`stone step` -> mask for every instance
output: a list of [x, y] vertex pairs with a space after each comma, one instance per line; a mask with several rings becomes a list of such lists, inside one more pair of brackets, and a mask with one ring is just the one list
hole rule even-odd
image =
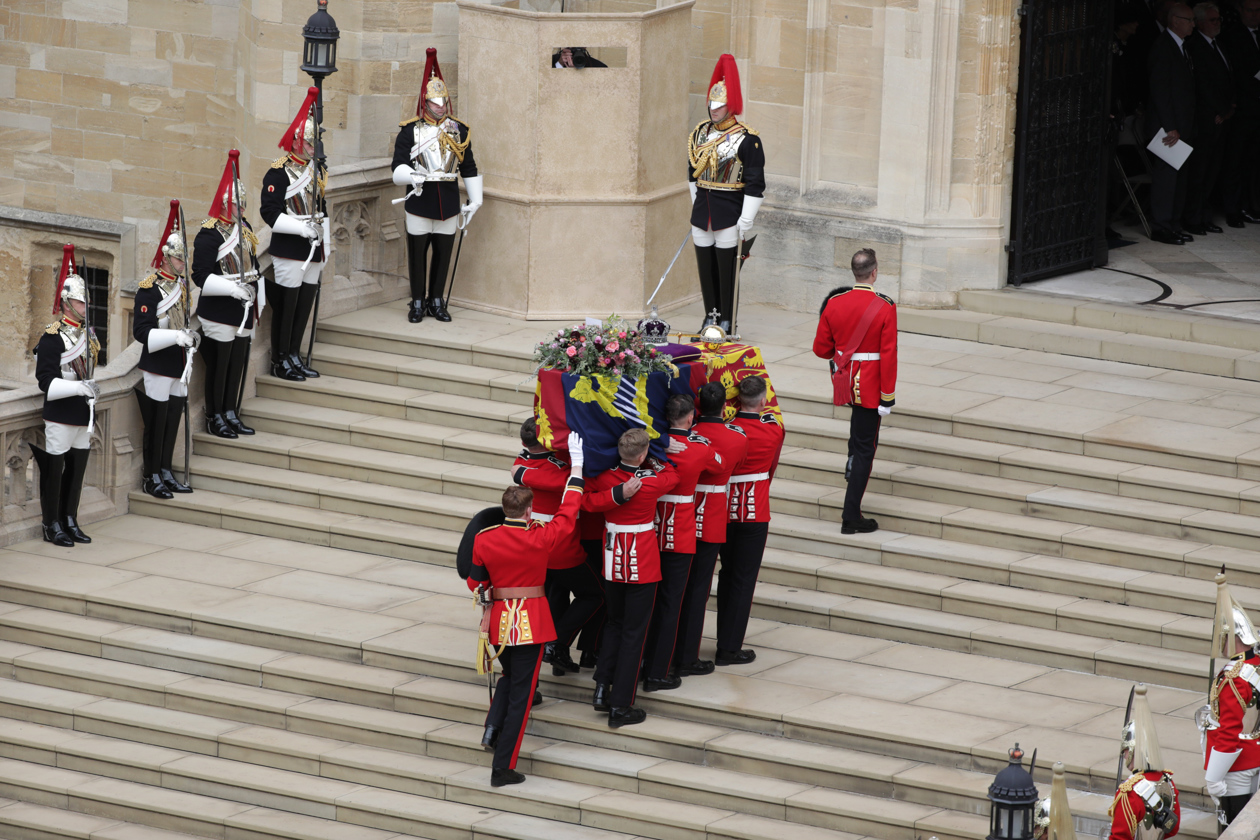
[[[370, 781], [350, 774], [341, 757], [349, 752], [350, 768], [390, 776], [386, 768], [408, 763], [405, 755], [378, 747], [462, 762], [452, 773], [489, 762], [478, 743], [486, 696], [477, 686], [259, 649], [254, 649], [247, 662], [263, 662], [254, 675], [263, 687], [248, 687], [115, 660], [4, 642], [0, 654], [9, 670], [0, 686], [0, 736], [0, 754], [51, 763], [30, 751], [46, 747], [73, 754], [77, 764], [58, 759], [57, 766], [93, 770], [88, 764], [119, 753], [100, 743], [106, 738], [123, 738], [159, 748], [239, 760], [350, 781]], [[835, 747], [704, 725], [686, 724], [655, 715], [643, 726], [614, 734], [585, 703], [552, 702], [538, 707], [522, 755], [536, 774], [642, 792], [645, 779], [689, 778], [688, 786], [703, 785], [706, 774], [685, 772], [679, 763], [699, 764], [729, 773], [769, 775], [777, 779], [983, 814], [986, 787], [1002, 762], [999, 750], [970, 756], [956, 747], [952, 766], [939, 767]], [[187, 667], [188, 642], [176, 634], [124, 626], [72, 616], [68, 624], [82, 636], [104, 632], [104, 657], [142, 632], [149, 650], [170, 641], [176, 655], [167, 659]], [[1076, 783], [1105, 789], [1110, 769], [1091, 770], [1071, 741], [1062, 744]], [[32, 740], [31, 722], [97, 735], [67, 746], [50, 737]], [[4, 624], [61, 629], [43, 610], [23, 609], [27, 617]], [[1200, 795], [1192, 767], [1178, 778], [1191, 803]], [[244, 657], [242, 645], [221, 645], [220, 658]], [[157, 770], [151, 766], [124, 776], [144, 783]], [[61, 644], [65, 637], [46, 632], [40, 640]], [[927, 707], [917, 710], [927, 722], [934, 713]], [[348, 743], [367, 745], [357, 750], [342, 750]], [[991, 670], [996, 662], [973, 658]], [[679, 790], [664, 796], [679, 800]]]
[[[521, 787], [495, 792], [489, 785], [489, 755], [478, 747], [478, 728], [421, 718], [414, 723], [430, 726], [425, 747], [462, 740], [471, 763], [424, 753], [416, 754], [284, 730], [219, 723], [214, 718], [184, 714], [171, 727], [186, 726], [190, 743], [206, 729], [221, 728], [217, 741], [192, 750], [169, 746], [173, 734], [134, 727], [112, 731], [95, 725], [94, 708], [111, 704], [114, 716], [144, 721], [153, 708], [58, 690], [47, 701], [75, 706], [75, 729], [0, 717], [0, 752], [23, 755], [23, 761], [0, 759], [0, 789], [15, 788], [24, 763], [34, 771], [23, 778], [26, 791], [60, 783], [73, 798], [76, 776], [88, 775], [121, 781], [130, 789], [153, 787], [159, 807], [168, 791], [320, 819], [372, 825], [399, 800], [431, 814], [458, 802], [455, 813], [466, 818], [473, 809], [485, 807], [559, 823], [615, 827], [642, 836], [705, 838], [708, 824], [738, 815], [760, 817], [758, 838], [794, 835], [799, 824], [893, 839], [913, 837], [912, 830], [930, 830], [954, 840], [979, 840], [988, 821], [984, 816], [733, 771], [536, 738], [519, 768], [533, 778]], [[23, 685], [0, 682], [0, 696], [21, 697]], [[806, 830], [803, 834], [823, 840], [833, 834]], [[595, 840], [607, 835], [595, 831], [577, 835]]]
[[[64, 808], [7, 798], [0, 800], [0, 835], [13, 840], [27, 840], [32, 837], [41, 840], [191, 840], [195, 835], [162, 829]], [[376, 839], [364, 836], [363, 840], [388, 840], [389, 834]], [[289, 834], [295, 840], [303, 835]], [[312, 835], [310, 840], [316, 840], [317, 835]]]
[[[884, 428], [924, 431], [981, 441], [1245, 479], [1260, 480], [1260, 433], [1215, 429], [1205, 436], [1200, 425], [1066, 406], [1048, 415], [1042, 402], [1014, 397], [961, 392], [907, 382], [897, 409], [884, 422]], [[463, 331], [463, 341], [454, 334], [443, 337], [432, 331], [391, 330], [385, 317], [373, 319], [373, 309], [321, 322], [321, 341], [349, 348], [363, 348], [402, 360], [391, 364], [406, 367], [410, 359], [426, 358], [447, 363], [529, 375], [534, 370], [530, 358], [537, 331], [526, 329], [494, 336], [488, 323]], [[766, 363], [787, 416], [790, 443], [796, 418], [809, 415], [845, 426], [849, 410], [831, 405], [831, 391], [820, 363], [800, 364], [801, 351], [781, 347], [783, 359]], [[325, 386], [316, 386], [320, 393], [302, 395], [298, 401], [331, 406]], [[407, 416], [424, 402], [403, 400], [392, 416]], [[1136, 347], [1134, 362], [1149, 365], [1155, 349]], [[422, 391], [386, 385], [396, 397], [417, 398]], [[512, 398], [524, 406], [529, 387], [517, 383]], [[451, 380], [438, 377], [424, 383], [438, 390]], [[908, 311], [908, 317], [934, 317], [937, 311]], [[1099, 330], [1109, 339], [1124, 340], [1126, 333]], [[364, 400], [340, 406], [363, 411]], [[262, 397], [278, 394], [271, 382]], [[486, 417], [483, 430], [496, 431]], [[1137, 336], [1144, 341], [1159, 343], [1162, 339]], [[1209, 348], [1209, 352], [1235, 353], [1221, 348]], [[311, 383], [290, 383], [300, 388]]]

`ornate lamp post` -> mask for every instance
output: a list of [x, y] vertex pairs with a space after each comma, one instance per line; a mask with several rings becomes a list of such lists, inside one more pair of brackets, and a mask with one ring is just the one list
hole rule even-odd
[[991, 827], [987, 840], [1030, 840], [1033, 836], [1033, 811], [1038, 799], [1038, 792], [1031, 775], [1022, 765], [1023, 752], [1017, 743], [1009, 752], [1010, 764], [998, 773], [987, 792], [991, 803]]
[[[312, 109], [315, 126], [314, 139], [315, 181], [319, 182], [318, 173], [325, 171], [327, 163], [323, 143], [322, 86], [324, 78], [336, 72], [336, 53], [339, 30], [334, 20], [327, 10], [328, 0], [318, 0], [318, 9], [308, 20], [303, 29], [304, 42], [303, 63], [300, 69], [311, 76], [318, 93]], [[310, 365], [316, 334], [322, 286], [322, 282], [318, 285], [311, 323], [310, 337], [305, 362]], [[318, 206], [310, 208], [312, 213], [318, 212]], [[324, 259], [328, 261], [331, 255], [324, 253]]]

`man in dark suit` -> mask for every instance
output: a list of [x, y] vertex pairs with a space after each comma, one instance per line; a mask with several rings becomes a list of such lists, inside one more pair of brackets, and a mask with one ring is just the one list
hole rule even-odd
[[[1168, 9], [1167, 28], [1153, 43], [1148, 61], [1149, 93], [1146, 117], [1146, 138], [1153, 138], [1166, 131], [1162, 142], [1170, 148], [1180, 142], [1194, 144], [1195, 87], [1192, 60], [1185, 52], [1184, 41], [1193, 33], [1194, 17], [1189, 7], [1179, 2]], [[1152, 239], [1168, 244], [1182, 244], [1194, 238], [1182, 231], [1180, 221], [1186, 197], [1187, 165], [1178, 170], [1151, 154], [1151, 171]]]
[[1257, 163], [1257, 150], [1260, 146], [1260, 71], [1260, 0], [1244, 0], [1239, 6], [1240, 24], [1223, 31], [1220, 39], [1234, 76], [1237, 110], [1227, 143], [1222, 170], [1223, 200], [1227, 223], [1232, 227], [1243, 228], [1246, 222], [1260, 224], [1260, 167]]
[[1188, 168], [1186, 202], [1182, 218], [1184, 230], [1193, 235], [1222, 232], [1221, 228], [1213, 223], [1208, 203], [1220, 173], [1226, 134], [1236, 108], [1231, 68], [1218, 42], [1221, 26], [1221, 13], [1214, 2], [1202, 2], [1194, 7], [1196, 31], [1185, 40], [1185, 48], [1193, 63], [1195, 83], [1195, 150], [1186, 164]]

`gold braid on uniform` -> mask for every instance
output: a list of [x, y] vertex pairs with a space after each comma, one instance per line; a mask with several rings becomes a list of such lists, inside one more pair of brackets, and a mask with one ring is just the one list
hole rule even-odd
[[704, 143], [696, 143], [700, 130], [710, 119], [697, 124], [690, 136], [688, 149], [689, 161], [693, 168], [693, 176], [698, 179], [704, 171], [716, 166], [719, 161], [718, 146], [738, 128], [742, 128], [746, 133], [755, 134], [757, 133], [736, 121], [729, 129], [714, 139]]
[[283, 168], [289, 157], [285, 156], [274, 160], [270, 167], [272, 169], [278, 169]]
[[138, 288], [145, 289], [151, 288], [157, 280], [158, 276], [156, 273], [152, 273], [138, 283]]
[[458, 161], [462, 164], [465, 153], [469, 146], [471, 141], [471, 129], [464, 124], [456, 122], [461, 125], [465, 125], [467, 129], [467, 134], [465, 138], [462, 142], [453, 139], [451, 134], [443, 130], [439, 132], [439, 142], [440, 146], [454, 153]]
[[218, 220], [211, 218], [206, 218], [201, 224], [202, 229], [210, 229], [215, 227], [218, 222]]
[[420, 116], [414, 116], [399, 123], [399, 127], [405, 127], [420, 120]]
[[[1124, 816], [1131, 835], [1135, 832], [1138, 821], [1137, 817], [1134, 813], [1128, 799], [1128, 795], [1137, 782], [1145, 778], [1144, 773], [1134, 773], [1119, 786], [1112, 804], [1107, 813], [1109, 817], [1113, 817], [1117, 803], [1121, 808], [1121, 812]], [[1172, 771], [1166, 769], [1161, 772], [1166, 777], [1172, 776]]]
[[259, 242], [257, 236], [251, 228], [242, 226], [244, 235], [245, 238], [250, 245], [251, 251], [256, 253], [257, 246]]
[[47, 326], [44, 331], [47, 334], [52, 335], [56, 334], [60, 331], [62, 324], [60, 320]]
[[94, 363], [98, 360], [100, 351], [100, 343], [93, 329], [89, 334], [90, 337], [89, 342], [92, 362]]
[[1241, 669], [1245, 662], [1244, 658], [1239, 658], [1230, 668], [1222, 672], [1212, 686], [1209, 697], [1212, 717], [1219, 722], [1219, 696], [1223, 685], [1228, 684], [1240, 706], [1245, 708], [1246, 704], [1234, 684], [1233, 680], [1240, 676]]

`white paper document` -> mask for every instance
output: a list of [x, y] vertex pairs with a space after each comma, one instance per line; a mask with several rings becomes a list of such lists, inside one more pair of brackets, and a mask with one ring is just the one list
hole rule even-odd
[[1194, 149], [1182, 139], [1171, 146], [1164, 145], [1163, 140], [1168, 134], [1161, 127], [1159, 131], [1147, 146], [1147, 150], [1159, 157], [1163, 161], [1177, 170], [1181, 168]]

